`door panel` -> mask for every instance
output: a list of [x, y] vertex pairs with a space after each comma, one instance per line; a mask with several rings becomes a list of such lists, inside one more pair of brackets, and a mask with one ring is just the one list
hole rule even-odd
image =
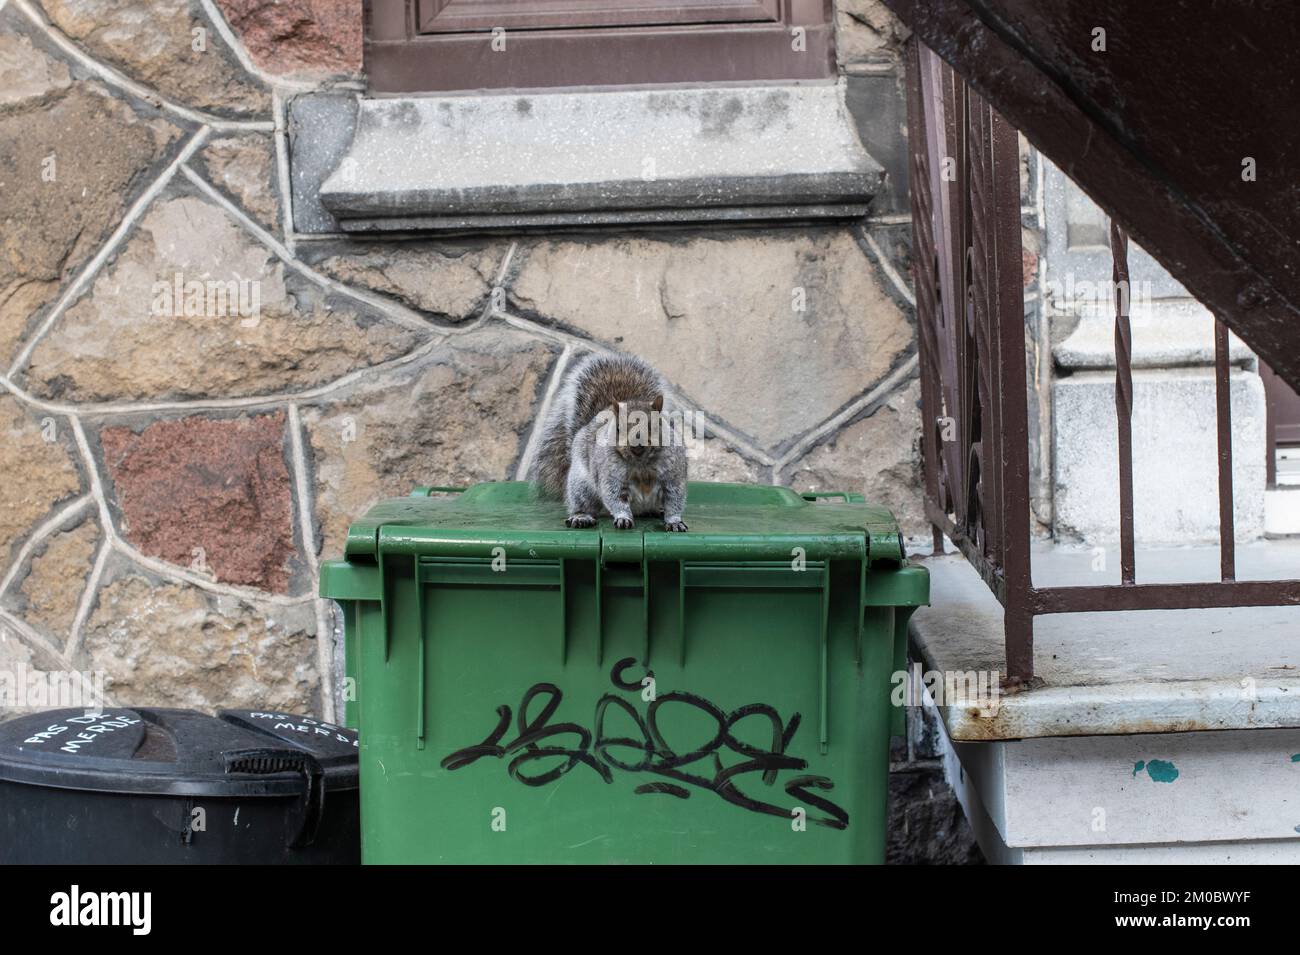
[[777, 22], [780, 18], [779, 0], [419, 0], [417, 21], [419, 34], [490, 31], [499, 27], [508, 30], [526, 30], [615, 26], [656, 26], [696, 23], [755, 22]]
[[365, 68], [372, 95], [459, 91], [520, 90], [688, 83], [696, 84], [830, 80], [836, 76], [831, 0], [365, 0]]

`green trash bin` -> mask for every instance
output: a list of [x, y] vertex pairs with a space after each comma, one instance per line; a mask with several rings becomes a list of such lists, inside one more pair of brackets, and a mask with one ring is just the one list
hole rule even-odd
[[648, 519], [632, 530], [565, 528], [562, 504], [538, 500], [525, 482], [483, 483], [451, 496], [431, 496], [428, 489], [379, 504], [349, 529], [344, 560], [322, 565], [320, 593], [344, 607], [348, 681], [347, 724], [359, 728], [363, 861], [367, 863], [867, 863], [884, 861], [892, 682], [910, 613], [928, 600], [928, 574], [907, 562], [892, 514], [852, 494], [809, 500], [784, 487], [714, 483], [690, 484], [686, 533], [669, 533]]

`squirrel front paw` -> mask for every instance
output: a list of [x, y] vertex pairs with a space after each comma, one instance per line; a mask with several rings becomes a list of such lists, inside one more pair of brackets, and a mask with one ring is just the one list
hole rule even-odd
[[573, 528], [588, 528], [593, 527], [597, 524], [597, 520], [594, 516], [580, 513], [571, 515], [565, 520], [566, 527]]
[[634, 520], [630, 517], [614, 517], [614, 528], [622, 530], [632, 529], [634, 526]]
[[672, 532], [684, 532], [688, 529], [686, 524], [680, 520], [675, 520], [673, 521], [665, 521], [664, 527], [665, 531]]

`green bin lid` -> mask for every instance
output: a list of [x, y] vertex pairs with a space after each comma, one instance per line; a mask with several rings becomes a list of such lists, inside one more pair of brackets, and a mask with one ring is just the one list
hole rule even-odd
[[533, 485], [524, 481], [480, 483], [453, 495], [433, 496], [442, 489], [418, 489], [412, 496], [380, 502], [350, 527], [344, 551], [349, 561], [374, 561], [382, 554], [452, 557], [483, 556], [500, 546], [508, 557], [555, 558], [598, 558], [604, 562], [640, 562], [644, 560], [736, 561], [789, 559], [798, 547], [809, 560], [902, 561], [905, 557], [899, 528], [888, 508], [864, 503], [855, 495], [842, 495], [843, 502], [822, 494], [815, 502], [781, 486], [691, 481], [684, 517], [690, 529], [684, 533], [666, 532], [657, 518], [638, 518], [634, 530], [616, 530], [607, 517], [592, 529], [567, 529], [563, 503], [539, 498]]

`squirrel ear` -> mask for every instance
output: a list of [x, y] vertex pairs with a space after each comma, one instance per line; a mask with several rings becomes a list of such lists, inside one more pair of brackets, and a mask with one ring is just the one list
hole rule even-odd
[[662, 394], [657, 394], [651, 405], [654, 411], [658, 412], [662, 412], [664, 399]]

